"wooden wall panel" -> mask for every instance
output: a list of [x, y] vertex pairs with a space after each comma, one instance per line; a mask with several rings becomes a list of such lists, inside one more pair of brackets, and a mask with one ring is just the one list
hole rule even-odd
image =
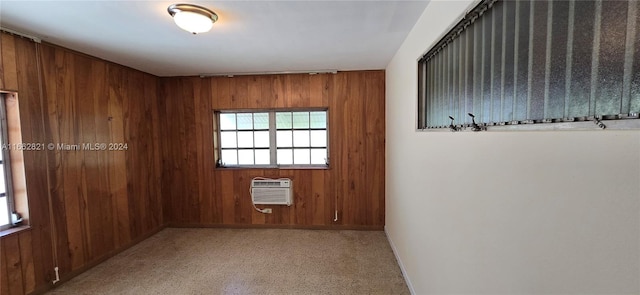
[[[163, 198], [165, 219], [172, 224], [183, 226], [255, 226], [337, 228], [361, 228], [382, 229], [384, 221], [384, 71], [359, 71], [334, 74], [245, 76], [204, 78], [194, 77], [162, 78], [159, 102], [163, 143]], [[285, 169], [215, 169], [213, 141], [213, 110], [232, 109], [303, 108], [326, 107], [329, 111], [329, 142], [331, 166], [327, 170]], [[252, 178], [258, 176], [275, 178], [288, 177], [294, 181], [294, 206], [271, 206], [273, 214], [260, 214], [253, 209], [249, 193], [249, 185]], [[338, 222], [333, 221], [335, 208], [339, 211]]]
[[17, 73], [16, 54], [17, 54], [15, 41], [14, 37], [6, 34], [1, 34], [0, 41], [0, 49], [2, 53], [2, 68], [0, 82], [0, 89], [7, 90], [12, 90], [14, 91], [18, 89], [18, 80]]
[[23, 283], [23, 274], [21, 264], [21, 256], [18, 235], [10, 235], [2, 240], [2, 243], [4, 251], [5, 262], [7, 266], [7, 272], [8, 290], [10, 294], [21, 294], [25, 293]]
[[[75, 274], [156, 231], [168, 222], [178, 225], [203, 226], [247, 226], [381, 229], [384, 223], [384, 71], [342, 72], [337, 74], [246, 76], [231, 78], [160, 78], [48, 44], [37, 45], [29, 40], [2, 33], [0, 45], [0, 90], [18, 91], [23, 141], [63, 144], [102, 143], [127, 143], [128, 151], [66, 151], [57, 149], [40, 153], [24, 153], [25, 173], [29, 204], [31, 229], [0, 238], [0, 289], [3, 294], [21, 294], [49, 289], [54, 278], [53, 267], [58, 266], [63, 279]], [[326, 170], [216, 169], [214, 164], [212, 109], [327, 107], [329, 112], [331, 168]], [[253, 211], [248, 190], [250, 179], [257, 176], [294, 179], [295, 206], [272, 206], [274, 214], [263, 215]], [[340, 211], [338, 222], [333, 221], [335, 208]]]
[[30, 231], [20, 232], [18, 236], [19, 238], [19, 244], [20, 248], [19, 252], [21, 257], [21, 266], [23, 282], [23, 288], [25, 293], [29, 293], [35, 290], [35, 276], [33, 256], [32, 250], [33, 244]]
[[[90, 144], [94, 149], [66, 150], [55, 149], [49, 153], [51, 192], [56, 223], [56, 248], [61, 275], [65, 275], [102, 259], [111, 253], [160, 228], [163, 224], [160, 194], [160, 163], [157, 107], [156, 103], [158, 78], [153, 76], [60, 48], [44, 44], [42, 48], [43, 89], [47, 104], [44, 125], [50, 137], [48, 141], [57, 144]], [[114, 143], [127, 143], [127, 150], [108, 150]]]
[[[385, 190], [384, 184], [385, 174], [384, 166], [385, 160], [385, 153], [380, 153], [377, 147], [381, 146], [385, 146], [385, 137], [375, 136], [377, 134], [385, 134], [385, 104], [384, 100], [366, 100], [365, 105], [365, 112], [367, 115], [365, 121], [366, 136], [365, 147], [365, 171], [374, 175], [369, 175], [370, 179], [381, 179], [382, 181], [368, 182], [366, 195], [371, 196], [367, 204], [367, 223], [384, 224], [385, 214], [384, 215], [385, 203], [385, 199], [383, 194], [376, 193]], [[365, 97], [381, 93], [385, 93], [384, 84], [385, 86], [384, 76], [376, 76], [371, 79], [367, 79], [365, 88], [366, 92]]]
[[[21, 294], [30, 292], [49, 281], [53, 265], [51, 237], [51, 230], [48, 198], [47, 171], [46, 166], [47, 158], [45, 152], [30, 151], [24, 153], [24, 173], [29, 199], [29, 221], [32, 229], [3, 236], [0, 240], [0, 250], [2, 259], [2, 272], [0, 276], [3, 280], [2, 286], [3, 294]], [[0, 90], [9, 91], [18, 91], [18, 95], [22, 138], [22, 142], [35, 143], [43, 141], [45, 132], [42, 123], [42, 107], [38, 76], [38, 52], [34, 43], [29, 40], [2, 33], [0, 37], [1, 41], [0, 58], [2, 65]]]
[[1, 294], [26, 294], [35, 291], [35, 276], [33, 254], [32, 232], [29, 230], [7, 235], [0, 240], [0, 250], [1, 272], [0, 276]]
[[[127, 179], [127, 175], [121, 172], [121, 167], [126, 166], [126, 157], [125, 153], [119, 152], [108, 152], [107, 157], [108, 177], [112, 194], [111, 197], [111, 207], [113, 219], [113, 228], [117, 234], [114, 235], [114, 247], [119, 248], [129, 243], [132, 239], [130, 226]], [[117, 85], [126, 85], [127, 77], [127, 70], [122, 67], [108, 67], [109, 84], [108, 109], [110, 121], [109, 128], [110, 142], [126, 142], [124, 132], [125, 120], [125, 110], [124, 106], [127, 101], [127, 93], [126, 88]]]
[[6, 247], [2, 245], [4, 240], [0, 240], [0, 294], [9, 294], [8, 275], [6, 252], [5, 249]]
[[[29, 205], [30, 229], [0, 237], [0, 286], [3, 294], [24, 294], [49, 289], [54, 278], [53, 267], [58, 266], [63, 279], [68, 278], [155, 232], [164, 226], [160, 179], [162, 163], [158, 106], [158, 78], [154, 76], [48, 44], [38, 44], [26, 39], [2, 33], [0, 47], [0, 90], [18, 92], [23, 142], [53, 143], [57, 147], [53, 150], [24, 153], [25, 174]], [[127, 143], [128, 151], [79, 150], [60, 150], [58, 144], [85, 144]]]

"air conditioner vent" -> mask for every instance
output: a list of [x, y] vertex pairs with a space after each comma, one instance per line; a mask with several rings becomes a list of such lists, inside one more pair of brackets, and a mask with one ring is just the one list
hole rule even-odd
[[253, 179], [251, 183], [251, 193], [253, 204], [282, 205], [290, 206], [293, 202], [291, 188], [291, 180], [289, 179], [268, 180], [258, 179]]
[[289, 181], [274, 181], [258, 180], [254, 180], [253, 183], [253, 187], [288, 187], [289, 185]]

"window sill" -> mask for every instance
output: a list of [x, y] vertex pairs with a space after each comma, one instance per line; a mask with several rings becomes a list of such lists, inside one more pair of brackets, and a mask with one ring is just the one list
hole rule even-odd
[[[594, 121], [566, 122], [546, 123], [525, 124], [511, 125], [491, 125], [485, 126], [486, 130], [479, 132], [490, 131], [496, 131], [500, 132], [507, 131], [588, 131], [611, 130], [640, 130], [640, 119], [620, 119], [616, 120], [601, 120], [605, 127], [604, 129], [600, 128]], [[426, 129], [416, 129], [420, 132], [451, 132], [450, 128], [428, 128]], [[467, 132], [473, 132], [470, 127], [466, 126], [458, 131]]]
[[0, 238], [3, 237], [19, 233], [23, 231], [29, 230], [32, 228], [28, 225], [21, 225], [19, 226], [14, 227], [4, 230], [0, 231]]
[[218, 170], [240, 170], [261, 169], [285, 170], [328, 170], [331, 168], [327, 165], [320, 165], [298, 166], [290, 166], [283, 165], [279, 166], [239, 166], [217, 167], [214, 169]]

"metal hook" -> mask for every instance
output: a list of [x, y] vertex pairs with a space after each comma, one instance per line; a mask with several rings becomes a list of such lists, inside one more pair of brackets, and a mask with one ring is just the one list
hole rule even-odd
[[485, 127], [482, 127], [478, 125], [475, 121], [475, 117], [472, 113], [468, 113], [468, 114], [472, 119], [472, 128], [471, 130], [475, 132], [479, 131], [486, 130]]
[[451, 116], [448, 117], [451, 119], [451, 122], [449, 126], [450, 131], [455, 132], [459, 131], [461, 129], [453, 124], [455, 119]]

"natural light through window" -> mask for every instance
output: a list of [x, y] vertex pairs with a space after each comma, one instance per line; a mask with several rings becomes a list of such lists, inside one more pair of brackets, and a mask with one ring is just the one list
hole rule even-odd
[[326, 111], [317, 111], [315, 112], [276, 112], [276, 120], [277, 138], [276, 142], [277, 150], [277, 161], [278, 165], [293, 165], [326, 164], [327, 148]]
[[273, 111], [251, 112], [218, 112], [219, 126], [219, 166], [225, 167], [242, 166], [328, 166], [327, 137], [327, 110], [310, 110], [308, 111]]
[[0, 229], [5, 229], [11, 226], [12, 201], [9, 186], [6, 179], [10, 179], [10, 173], [9, 154], [10, 146], [8, 143], [8, 136], [6, 123], [7, 121], [5, 102], [5, 95], [2, 94], [0, 102], [2, 104], [0, 107]]
[[220, 113], [220, 131], [221, 154], [222, 162], [226, 165], [270, 165], [269, 140], [269, 113]]

